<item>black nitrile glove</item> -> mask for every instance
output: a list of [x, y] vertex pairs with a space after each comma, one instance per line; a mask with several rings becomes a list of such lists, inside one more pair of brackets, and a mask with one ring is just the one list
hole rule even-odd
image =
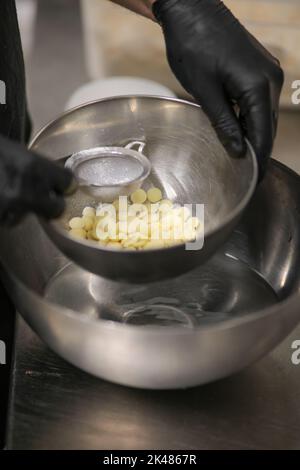
[[[185, 89], [201, 104], [211, 121], [223, 145], [232, 156], [242, 156], [246, 150], [243, 136], [247, 137], [254, 147], [262, 175], [272, 150], [277, 127], [279, 99], [283, 83], [283, 73], [278, 61], [243, 27], [223, 3], [218, 0], [157, 0], [153, 5], [153, 12], [163, 29], [166, 43], [168, 59], [172, 70]], [[237, 103], [239, 110], [239, 118], [234, 112], [233, 103]]]
[[59, 216], [64, 208], [64, 204], [63, 193], [69, 186], [71, 182], [71, 174], [63, 168], [59, 167], [54, 163], [27, 150], [25, 146], [0, 136], [0, 224], [11, 225], [18, 222], [23, 216], [29, 212], [33, 212], [41, 216], [48, 218], [53, 218]]

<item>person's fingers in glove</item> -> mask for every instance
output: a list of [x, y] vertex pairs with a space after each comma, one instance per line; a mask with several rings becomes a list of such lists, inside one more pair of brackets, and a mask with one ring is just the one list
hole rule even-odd
[[30, 212], [34, 212], [39, 215], [48, 218], [54, 218], [60, 215], [64, 208], [64, 200], [63, 196], [71, 182], [72, 176], [70, 172], [50, 161], [27, 150], [25, 146], [0, 136], [0, 223], [8, 225], [14, 224], [21, 220], [23, 216]]
[[263, 86], [251, 91], [251, 94], [246, 94], [240, 103], [240, 120], [245, 134], [251, 143], [256, 153], [257, 159], [259, 164], [260, 172], [264, 174], [267, 162], [266, 156], [270, 155], [272, 151], [273, 142], [276, 133], [272, 110], [272, 105], [268, 90], [263, 88]]
[[[261, 172], [263, 172], [272, 149], [277, 127], [279, 99], [283, 83], [283, 73], [278, 61], [246, 30], [220, 0], [156, 0], [153, 5], [153, 12], [163, 29], [170, 67], [185, 89], [194, 96], [207, 114], [216, 130], [217, 134], [229, 153], [234, 156], [242, 156], [246, 149], [243, 139], [247, 137], [256, 153]], [[234, 112], [233, 101], [239, 109], [239, 116]]]
[[[244, 139], [242, 126], [237, 117], [231, 104], [228, 100], [223, 90], [219, 89], [218, 85], [213, 86], [211, 85], [207, 87], [207, 92], [201, 101], [203, 109], [210, 118], [212, 124], [221, 142], [231, 156], [238, 157], [246, 152], [246, 144]], [[196, 95], [195, 98], [200, 101]]]
[[34, 161], [35, 170], [38, 181], [44, 181], [43, 175], [48, 174], [47, 183], [51, 189], [55, 191], [58, 194], [64, 194], [69, 187], [72, 181], [72, 175], [70, 171], [65, 169], [59, 165], [48, 160], [44, 158], [37, 156], [39, 160], [38, 165]]
[[46, 193], [35, 199], [28, 207], [29, 210], [34, 213], [47, 219], [57, 218], [61, 215], [63, 211], [65, 206], [64, 199], [63, 195], [59, 195], [59, 194], [51, 190]]

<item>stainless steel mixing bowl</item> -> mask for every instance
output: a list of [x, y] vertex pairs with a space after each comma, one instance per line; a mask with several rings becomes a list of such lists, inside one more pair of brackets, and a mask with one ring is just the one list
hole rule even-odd
[[40, 132], [31, 144], [32, 149], [57, 160], [84, 149], [102, 146], [123, 146], [132, 141], [141, 141], [146, 143], [143, 153], [151, 160], [152, 172], [143, 185], [146, 189], [152, 185], [162, 187], [165, 197], [181, 204], [204, 204], [205, 218], [204, 245], [201, 250], [193, 251], [186, 250], [185, 244], [165, 249], [141, 251], [122, 251], [105, 248], [90, 241], [80, 241], [68, 236], [67, 230], [69, 218], [80, 215], [84, 206], [97, 204], [94, 200], [83, 192], [79, 191], [67, 199], [66, 210], [60, 219], [50, 222], [42, 222], [44, 228], [52, 240], [66, 256], [88, 271], [114, 280], [144, 283], [177, 276], [194, 268], [207, 260], [228, 237], [253, 194], [257, 181], [257, 166], [255, 156], [249, 146], [246, 157], [238, 159], [230, 158], [218, 140], [208, 120], [199, 106], [180, 100], [165, 98], [141, 97], [118, 97], [94, 102], [70, 111], [54, 121]]
[[207, 264], [175, 280], [146, 285], [124, 285], [95, 276], [71, 264], [49, 240], [35, 218], [31, 217], [12, 230], [0, 229], [0, 258], [7, 286], [18, 309], [30, 325], [50, 347], [68, 361], [86, 371], [108, 380], [127, 385], [149, 388], [178, 388], [203, 384], [237, 372], [263, 356], [287, 336], [300, 320], [300, 178], [294, 173], [278, 163], [272, 162], [266, 178], [259, 187], [242, 220], [224, 247]]

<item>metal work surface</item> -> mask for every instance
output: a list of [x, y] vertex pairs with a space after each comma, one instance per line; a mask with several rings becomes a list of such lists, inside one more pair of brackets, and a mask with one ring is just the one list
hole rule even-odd
[[203, 449], [300, 449], [300, 410], [299, 403], [300, 381], [300, 366], [291, 364], [292, 341], [300, 338], [300, 327], [273, 352], [264, 359], [241, 373], [230, 378], [209, 385], [181, 391], [146, 391], [117, 386], [93, 377], [71, 366], [48, 349], [20, 319], [16, 347], [14, 379], [9, 420], [8, 449]]

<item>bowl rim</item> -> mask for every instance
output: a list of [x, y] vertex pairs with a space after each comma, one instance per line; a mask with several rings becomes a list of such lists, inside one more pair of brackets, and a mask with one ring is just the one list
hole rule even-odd
[[[49, 128], [58, 121], [79, 110], [98, 103], [121, 100], [125, 99], [130, 100], [134, 99], [159, 100], [169, 101], [197, 108], [204, 112], [199, 104], [186, 100], [156, 95], [125, 95], [108, 97], [87, 102], [63, 112], [43, 126], [30, 141], [28, 148], [31, 149], [45, 130]], [[258, 165], [256, 156], [253, 148], [250, 142], [245, 138], [247, 148], [247, 152], [243, 158], [250, 157], [253, 170], [252, 179], [246, 193], [233, 210], [228, 213], [226, 217], [223, 218], [221, 223], [207, 231], [204, 235], [204, 244], [205, 238], [213, 235], [221, 231], [226, 227], [240, 215], [241, 215], [253, 196], [258, 180]], [[119, 250], [109, 247], [98, 245], [92, 241], [75, 239], [70, 237], [67, 231], [57, 223], [59, 219], [48, 220], [40, 219], [44, 228], [50, 225], [56, 232], [70, 243], [72, 243], [101, 251], [118, 253], [121, 257], [129, 253], [134, 256], [138, 256], [146, 252], [140, 251], [129, 249], [123, 250]], [[158, 253], [162, 251], [170, 251], [185, 247], [185, 244], [182, 243], [175, 246], [145, 250], [148, 253]]]

